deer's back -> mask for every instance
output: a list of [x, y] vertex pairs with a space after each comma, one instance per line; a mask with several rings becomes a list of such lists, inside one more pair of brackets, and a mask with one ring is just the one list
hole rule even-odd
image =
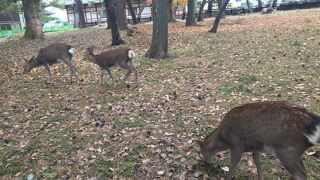
[[50, 63], [56, 63], [57, 59], [71, 58], [72, 56], [72, 54], [67, 50], [69, 50], [71, 46], [64, 44], [60, 43], [62, 44], [53, 44], [41, 49], [39, 52], [38, 57], [38, 58], [43, 59], [44, 59]]
[[113, 49], [100, 53], [97, 57], [97, 62], [99, 65], [111, 67], [112, 66], [119, 63], [128, 61], [129, 60], [128, 55], [129, 48], [116, 48], [118, 49]]
[[285, 146], [283, 147], [292, 146], [296, 144], [303, 144], [308, 145], [306, 138], [304, 134], [307, 130], [307, 126], [313, 119], [305, 109], [283, 101], [269, 101], [265, 102], [262, 102], [247, 104], [235, 108], [228, 112], [225, 116], [219, 127], [223, 138], [227, 139], [231, 137], [238, 137], [245, 146], [247, 150], [264, 148], [264, 146], [278, 147]]

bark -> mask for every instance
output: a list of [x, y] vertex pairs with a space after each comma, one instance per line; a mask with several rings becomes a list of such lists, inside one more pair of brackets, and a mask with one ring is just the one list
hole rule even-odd
[[173, 5], [173, 0], [169, 0], [168, 16], [168, 21], [171, 22], [175, 22], [176, 21], [175, 12], [175, 7]]
[[195, 10], [195, 0], [188, 0], [188, 9], [186, 22], [186, 26], [192, 26], [197, 25], [196, 21]]
[[108, 16], [110, 19], [111, 30], [112, 36], [112, 45], [118, 45], [126, 43], [121, 39], [119, 31], [119, 28], [117, 22], [117, 18], [115, 14], [114, 3], [114, 1], [118, 1], [116, 0], [104, 0], [106, 5], [106, 9], [108, 14]]
[[152, 6], [153, 28], [152, 43], [150, 48], [146, 54], [146, 56], [150, 58], [161, 59], [168, 57], [168, 15], [167, 11], [168, 7], [168, 1], [166, 0], [155, 0], [157, 1], [153, 1]]
[[118, 24], [120, 30], [124, 30], [128, 29], [126, 20], [125, 5], [125, 0], [115, 0], [114, 6], [116, 17]]
[[262, 0], [258, 0], [258, 7], [259, 11], [261, 11], [263, 7]]
[[213, 0], [209, 0], [208, 3], [208, 11], [207, 12], [209, 17], [212, 17], [212, 12], [213, 4]]
[[274, 9], [277, 5], [277, 0], [273, 0], [272, 6]]
[[139, 10], [139, 12], [137, 16], [137, 18], [140, 24], [141, 22], [141, 15], [143, 11], [146, 6], [146, 3], [143, 3], [143, 4]]
[[210, 31], [211, 32], [216, 33], [217, 31], [218, 26], [222, 15], [225, 10], [227, 5], [229, 1], [230, 0], [224, 0], [222, 4], [221, 3], [221, 8], [219, 8], [219, 10], [214, 22], [214, 23]]
[[138, 22], [134, 11], [132, 5], [131, 0], [126, 0], [128, 7], [129, 10], [132, 17], [133, 24], [138, 24]]
[[78, 14], [78, 26], [76, 27], [81, 28], [87, 27], [86, 26], [85, 19], [84, 15], [83, 6], [82, 0], [75, 0], [77, 12]]
[[23, 5], [26, 28], [25, 32], [24, 37], [30, 39], [40, 39], [44, 38], [44, 32], [43, 34], [41, 23], [39, 14], [39, 10], [40, 0], [22, 0]]
[[202, 15], [204, 7], [207, 1], [208, 0], [202, 0], [202, 2], [200, 6], [198, 14], [197, 21], [203, 21], [203, 16]]
[[248, 0], [246, 0], [246, 2], [249, 12], [252, 13], [252, 10], [250, 5], [250, 1]]
[[[218, 6], [219, 11], [220, 11], [222, 4], [224, 0], [217, 0]], [[221, 18], [224, 19], [225, 17], [225, 8], [222, 13]]]

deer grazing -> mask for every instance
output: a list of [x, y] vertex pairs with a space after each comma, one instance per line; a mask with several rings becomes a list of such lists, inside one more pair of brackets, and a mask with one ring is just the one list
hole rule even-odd
[[28, 73], [34, 68], [40, 66], [44, 66], [46, 69], [49, 75], [50, 79], [50, 83], [53, 84], [53, 80], [52, 78], [50, 65], [58, 63], [63, 62], [70, 68], [71, 74], [71, 84], [72, 82], [72, 78], [74, 74], [76, 77], [76, 83], [78, 84], [79, 77], [78, 76], [78, 71], [75, 67], [71, 62], [71, 60], [75, 52], [75, 48], [72, 47], [72, 46], [61, 43], [56, 43], [58, 44], [53, 44], [41, 49], [40, 50], [37, 56], [33, 56], [29, 61], [25, 59], [26, 63], [24, 66], [24, 74]]
[[115, 82], [110, 69], [112, 67], [115, 65], [119, 65], [123, 69], [127, 70], [127, 73], [124, 80], [126, 80], [130, 75], [133, 72], [135, 76], [135, 81], [136, 87], [135, 85], [136, 88], [138, 84], [137, 79], [137, 72], [133, 66], [132, 62], [135, 57], [135, 55], [134, 51], [128, 48], [122, 48], [112, 49], [101, 53], [97, 55], [93, 55], [94, 47], [90, 46], [92, 47], [87, 48], [83, 59], [93, 63], [99, 65], [101, 69], [101, 79], [100, 83], [102, 86], [103, 82], [103, 77], [105, 73], [105, 71], [107, 71], [113, 82], [114, 85], [116, 83]]
[[226, 114], [218, 128], [211, 134], [205, 137], [204, 141], [197, 140], [200, 146], [200, 150], [204, 161], [208, 163], [214, 163], [212, 156], [218, 152], [230, 149], [231, 154], [230, 169], [227, 179], [230, 179], [234, 176], [235, 170], [244, 152], [252, 152], [254, 161], [256, 166], [259, 180], [263, 179], [260, 163], [261, 152], [272, 153], [276, 155], [285, 167], [291, 174], [291, 179], [296, 180], [307, 180], [306, 171], [302, 160], [302, 156], [305, 150], [314, 145], [320, 141], [320, 116], [314, 114], [301, 107], [295, 105], [284, 101], [265, 101], [247, 104], [232, 109]]

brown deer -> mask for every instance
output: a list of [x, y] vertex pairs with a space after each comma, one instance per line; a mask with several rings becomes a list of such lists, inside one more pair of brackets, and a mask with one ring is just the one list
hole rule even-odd
[[29, 61], [25, 59], [26, 63], [23, 68], [24, 68], [24, 74], [28, 73], [34, 68], [40, 66], [44, 66], [46, 69], [49, 75], [50, 79], [50, 83], [53, 84], [53, 80], [52, 78], [50, 65], [58, 63], [63, 62], [70, 68], [71, 74], [71, 84], [72, 82], [72, 78], [74, 74], [76, 77], [76, 82], [78, 85], [78, 79], [79, 79], [78, 75], [78, 71], [75, 67], [71, 62], [71, 60], [75, 52], [75, 48], [69, 45], [67, 45], [63, 43], [56, 43], [58, 44], [53, 44], [41, 49], [40, 50], [36, 58], [34, 55]]
[[122, 68], [128, 71], [127, 72], [127, 73], [124, 80], [126, 80], [130, 75], [133, 72], [135, 76], [135, 80], [136, 86], [135, 85], [136, 88], [138, 84], [137, 79], [137, 72], [134, 67], [132, 63], [135, 57], [135, 55], [134, 51], [128, 48], [122, 48], [112, 49], [101, 53], [97, 55], [93, 55], [94, 47], [92, 46], [88, 48], [87, 48], [83, 59], [93, 63], [99, 65], [101, 69], [101, 79], [100, 83], [102, 86], [103, 82], [103, 77], [105, 73], [105, 71], [107, 71], [113, 82], [114, 85], [116, 83], [115, 82], [111, 72], [110, 68], [116, 65], [118, 65]]
[[320, 116], [307, 111], [306, 109], [284, 101], [266, 101], [247, 104], [232, 109], [226, 114], [218, 128], [211, 134], [205, 137], [204, 141], [197, 141], [200, 146], [200, 150], [204, 161], [208, 163], [214, 163], [212, 156], [218, 152], [230, 149], [231, 155], [231, 159], [229, 167], [230, 171], [226, 179], [230, 179], [234, 176], [235, 170], [244, 152], [252, 152], [255, 165], [256, 165], [259, 180], [263, 179], [260, 163], [261, 152], [273, 153], [277, 156], [284, 166], [291, 174], [291, 179], [296, 180], [306, 180], [307, 176], [305, 168], [303, 164], [302, 157], [303, 153], [310, 147], [316, 144], [320, 139]]

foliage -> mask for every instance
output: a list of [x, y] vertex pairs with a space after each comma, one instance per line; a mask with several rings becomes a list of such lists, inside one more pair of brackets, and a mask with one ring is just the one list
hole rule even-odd
[[16, 12], [21, 12], [22, 8], [22, 5], [20, 1], [16, 2], [8, 0], [0, 0], [0, 13]]

